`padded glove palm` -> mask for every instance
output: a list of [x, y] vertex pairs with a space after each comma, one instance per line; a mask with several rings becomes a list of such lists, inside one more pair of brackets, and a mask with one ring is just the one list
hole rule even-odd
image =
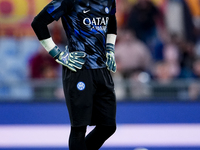
[[107, 59], [106, 63], [107, 69], [113, 72], [114, 74], [116, 71], [116, 65], [114, 51], [114, 45], [110, 43], [107, 43], [106, 46], [106, 55]]
[[60, 51], [60, 50], [56, 45], [49, 53], [51, 56], [55, 58], [56, 62], [60, 63], [60, 64], [65, 66], [69, 68], [71, 70], [75, 72], [76, 72], [76, 69], [81, 69], [84, 63], [85, 63], [85, 59], [84, 59], [86, 55], [86, 53], [81, 51], [69, 52], [67, 48], [65, 51]]

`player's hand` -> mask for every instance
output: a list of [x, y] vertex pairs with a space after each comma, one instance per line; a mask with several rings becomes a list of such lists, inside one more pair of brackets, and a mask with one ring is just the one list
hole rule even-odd
[[75, 69], [81, 69], [84, 63], [85, 63], [85, 59], [86, 53], [81, 51], [69, 52], [67, 48], [66, 50], [61, 52], [58, 48], [57, 45], [54, 49], [57, 48], [54, 52], [57, 52], [57, 55], [54, 57], [56, 61], [57, 62], [67, 67], [71, 70], [75, 72], [78, 71]]
[[114, 51], [114, 45], [109, 43], [107, 43], [106, 46], [106, 55], [107, 59], [106, 63], [107, 69], [113, 72], [114, 74], [116, 71], [116, 65]]

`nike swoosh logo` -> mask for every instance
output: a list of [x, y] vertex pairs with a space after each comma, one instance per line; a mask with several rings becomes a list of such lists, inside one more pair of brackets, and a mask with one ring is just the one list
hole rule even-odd
[[88, 10], [83, 10], [83, 13], [87, 13], [91, 10], [90, 9]]

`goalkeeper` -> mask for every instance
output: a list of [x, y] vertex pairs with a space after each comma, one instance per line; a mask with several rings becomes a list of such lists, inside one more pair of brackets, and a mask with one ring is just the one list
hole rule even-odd
[[[116, 5], [115, 0], [53, 0], [35, 17], [31, 25], [39, 40], [42, 45], [53, 58], [59, 63], [63, 65], [62, 74], [63, 85], [66, 102], [70, 118], [71, 126], [69, 141], [69, 150], [98, 150], [103, 144], [116, 130], [116, 100], [114, 88], [114, 84], [112, 79], [111, 72], [116, 72], [116, 66], [114, 54], [114, 47], [116, 39], [117, 26], [115, 14], [116, 12]], [[65, 50], [60, 49], [53, 41], [49, 32], [48, 25], [55, 20], [58, 21], [60, 18], [68, 40], [67, 47]], [[86, 136], [86, 130], [88, 125], [93, 125], [96, 127]]]

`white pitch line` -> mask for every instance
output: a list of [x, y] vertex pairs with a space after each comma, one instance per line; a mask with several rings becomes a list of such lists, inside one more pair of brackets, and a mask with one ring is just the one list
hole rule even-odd
[[[186, 147], [191, 146], [200, 146], [200, 124], [120, 124], [117, 126], [117, 130], [114, 135], [105, 142], [104, 147], [123, 147], [148, 146], [152, 146], [156, 147], [161, 146], [167, 147], [174, 146]], [[68, 147], [68, 140], [70, 129], [70, 125], [0, 125], [0, 147], [42, 147]], [[88, 127], [88, 133], [90, 130], [94, 127]]]

